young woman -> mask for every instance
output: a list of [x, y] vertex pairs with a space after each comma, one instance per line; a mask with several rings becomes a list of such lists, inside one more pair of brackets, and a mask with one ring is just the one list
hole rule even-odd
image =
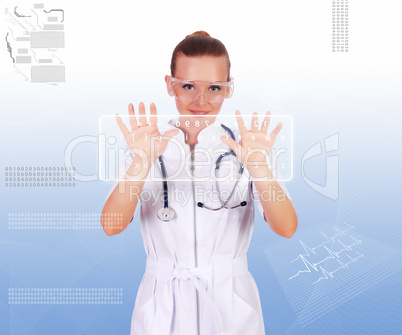
[[[178, 117], [169, 121], [167, 130], [163, 135], [158, 131], [156, 106], [150, 105], [150, 121], [147, 122], [144, 103], [140, 103], [138, 121], [132, 104], [129, 105], [131, 132], [116, 114], [116, 120], [130, 148], [121, 160], [119, 179], [112, 187], [102, 212], [102, 226], [108, 236], [122, 232], [132, 220], [141, 202], [140, 225], [147, 257], [146, 270], [138, 291], [131, 323], [131, 334], [246, 334], [265, 335], [263, 318], [257, 286], [247, 267], [247, 253], [254, 225], [254, 201], [265, 220], [273, 231], [284, 237], [292, 237], [297, 227], [297, 216], [284, 184], [276, 181], [268, 167], [258, 163], [265, 162], [281, 126], [276, 126], [268, 138], [266, 138], [270, 115], [268, 111], [259, 129], [257, 114], [253, 114], [251, 130], [245, 127], [240, 112], [236, 111], [238, 129], [228, 129], [217, 118], [225, 98], [229, 98], [233, 90], [233, 82], [230, 76], [230, 61], [225, 45], [205, 32], [199, 31], [188, 36], [178, 44], [173, 52], [171, 63], [171, 76], [165, 76], [168, 94], [175, 97]], [[230, 180], [217, 183], [209, 177], [218, 163], [222, 169], [228, 161], [236, 162], [240, 169], [235, 171], [240, 177], [236, 183]], [[110, 213], [120, 213], [121, 227], [112, 229], [106, 219]], [[274, 197], [261, 196], [275, 193]], [[226, 197], [219, 192], [226, 191]], [[160, 140], [151, 141], [152, 137]], [[208, 153], [212, 155], [208, 161]]]

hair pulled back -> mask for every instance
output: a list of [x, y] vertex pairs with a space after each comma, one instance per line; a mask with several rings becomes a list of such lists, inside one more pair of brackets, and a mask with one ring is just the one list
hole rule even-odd
[[228, 63], [228, 81], [230, 77], [230, 61], [228, 53], [226, 48], [223, 43], [219, 40], [210, 36], [207, 32], [201, 30], [186, 36], [175, 48], [172, 54], [171, 65], [170, 64], [171, 74], [174, 78], [176, 67], [176, 60], [179, 55], [192, 56], [204, 56], [204, 55], [217, 57], [222, 56], [226, 56]]

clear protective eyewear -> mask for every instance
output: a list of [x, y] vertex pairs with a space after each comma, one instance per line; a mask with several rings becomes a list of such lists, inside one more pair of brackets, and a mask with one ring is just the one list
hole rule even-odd
[[169, 94], [173, 96], [185, 103], [194, 102], [203, 94], [206, 100], [210, 103], [219, 103], [223, 102], [223, 100], [231, 97], [233, 93], [234, 87], [234, 80], [232, 77], [226, 82], [217, 81], [213, 82], [203, 81], [198, 81], [182, 79], [178, 79], [170, 76], [169, 87]]

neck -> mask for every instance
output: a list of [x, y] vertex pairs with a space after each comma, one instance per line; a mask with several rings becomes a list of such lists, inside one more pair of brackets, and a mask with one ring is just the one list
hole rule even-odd
[[205, 122], [200, 121], [197, 127], [194, 123], [194, 119], [190, 121], [190, 126], [186, 118], [183, 119], [178, 128], [182, 130], [184, 132], [185, 136], [185, 143], [191, 145], [189, 146], [194, 146], [194, 144], [198, 143], [198, 135], [201, 131], [202, 130], [211, 124], [216, 120], [216, 115], [211, 118], [212, 117], [205, 118]]
[[193, 146], [194, 144], [198, 143], [198, 135], [203, 128], [199, 128], [193, 129], [183, 126], [178, 127], [184, 132], [185, 136], [185, 143]]

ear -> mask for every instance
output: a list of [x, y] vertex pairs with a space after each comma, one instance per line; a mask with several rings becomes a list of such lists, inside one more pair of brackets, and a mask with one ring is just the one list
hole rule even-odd
[[227, 98], [229, 96], [230, 92], [230, 87], [226, 87], [225, 98]]
[[[227, 89], [225, 93], [225, 97], [226, 99], [229, 95], [230, 97], [231, 90], [230, 86], [229, 88], [228, 86]], [[231, 76], [229, 81], [232, 82], [233, 82], [233, 78]], [[232, 87], [232, 91], [234, 88], [235, 87]]]
[[165, 75], [165, 81], [167, 89], [168, 94], [171, 96], [173, 96], [170, 92], [169, 88], [170, 84], [170, 77], [169, 75]]

